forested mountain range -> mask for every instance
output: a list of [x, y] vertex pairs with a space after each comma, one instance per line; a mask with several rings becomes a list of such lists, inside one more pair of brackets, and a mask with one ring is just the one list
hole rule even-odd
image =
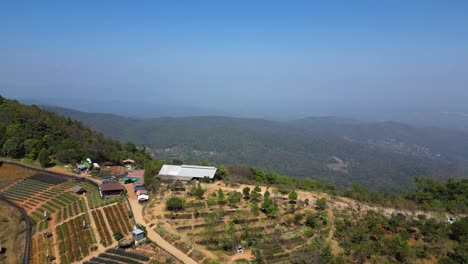
[[284, 122], [259, 119], [238, 118], [214, 116], [140, 119], [107, 114], [86, 113], [68, 109], [44, 106], [48, 110], [82, 121], [86, 125], [118, 140], [129, 141], [148, 146], [158, 158], [168, 160], [177, 159], [186, 162], [197, 162], [206, 161], [217, 164], [245, 164], [291, 176], [312, 177], [322, 181], [334, 183], [339, 187], [344, 187], [356, 182], [370, 189], [388, 192], [401, 191], [412, 186], [414, 176], [430, 177], [440, 180], [452, 177], [466, 177], [468, 173], [468, 132], [436, 128], [418, 128], [395, 122], [369, 122], [331, 117], [309, 118]]

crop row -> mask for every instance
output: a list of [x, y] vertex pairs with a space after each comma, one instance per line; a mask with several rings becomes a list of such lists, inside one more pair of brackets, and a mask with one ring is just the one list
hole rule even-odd
[[31, 254], [32, 258], [32, 263], [48, 263], [47, 258], [47, 252], [50, 256], [54, 255], [53, 244], [52, 238], [46, 238], [42, 235], [39, 235], [32, 238], [32, 250]]
[[81, 199], [78, 200], [65, 206], [59, 211], [57, 213], [57, 221], [59, 222], [66, 219], [70, 218], [85, 212], [86, 208], [85, 209], [84, 201]]
[[97, 228], [98, 233], [101, 239], [101, 243], [105, 246], [107, 246], [111, 244], [112, 243], [112, 239], [110, 234], [108, 230], [102, 214], [100, 210], [96, 210], [92, 211], [92, 216], [95, 222], [96, 222]]
[[123, 263], [134, 264], [140, 264], [149, 261], [149, 259], [147, 256], [137, 253], [129, 251], [123, 250], [114, 249], [110, 249], [103, 253], [102, 253], [97, 257], [92, 258], [90, 261], [84, 262], [84, 264], [108, 263], [111, 264]]
[[129, 234], [131, 231], [131, 227], [128, 220], [128, 215], [122, 213], [123, 210], [119, 203], [114, 205], [106, 207], [103, 208], [107, 218], [110, 226], [113, 233], [118, 232], [119, 232], [125, 235], [125, 234]]
[[[85, 229], [83, 226], [83, 221], [86, 219], [84, 215], [81, 215], [64, 223], [56, 228], [58, 240], [59, 240], [59, 250], [61, 257], [61, 263], [69, 263], [80, 260], [85, 256], [89, 255], [90, 251], [90, 246], [95, 242], [93, 236], [89, 227]], [[88, 225], [88, 221], [84, 223]]]

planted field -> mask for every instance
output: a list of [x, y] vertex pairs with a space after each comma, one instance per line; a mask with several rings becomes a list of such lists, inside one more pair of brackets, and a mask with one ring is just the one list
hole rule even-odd
[[51, 261], [48, 261], [49, 257], [55, 257], [54, 255], [53, 242], [53, 238], [51, 237], [45, 237], [47, 236], [41, 234], [32, 238], [32, 250], [31, 261], [33, 264], [37, 263], [40, 264], [44, 263], [48, 263]]
[[95, 240], [94, 236], [91, 229], [88, 226], [85, 215], [81, 215], [61, 224], [56, 227], [57, 239], [59, 246], [59, 251], [61, 263], [69, 263], [73, 262], [78, 261], [89, 255]]
[[14, 180], [23, 179], [31, 176], [35, 174], [36, 173], [32, 171], [15, 165], [4, 163], [0, 163], [0, 179], [1, 181], [10, 180]]
[[129, 235], [132, 230], [132, 227], [130, 223], [130, 219], [124, 207], [125, 205], [121, 203], [120, 203], [109, 206], [103, 208], [103, 209], [110, 226], [112, 233], [119, 232], [123, 234], [125, 237], [125, 235]]
[[146, 263], [150, 260], [148, 256], [142, 254], [134, 251], [114, 249], [108, 249], [105, 253], [101, 253], [98, 257], [93, 258], [89, 261], [84, 262], [85, 264], [108, 263], [120, 263], [137, 264], [141, 264]]
[[28, 178], [21, 181], [3, 191], [3, 194], [8, 198], [14, 201], [21, 202], [25, 200], [36, 196], [37, 194], [46, 190], [50, 187], [50, 184], [34, 180]]
[[92, 216], [95, 222], [97, 227], [97, 231], [101, 239], [100, 243], [105, 246], [109, 246], [112, 242], [112, 238], [110, 233], [105, 222], [102, 212], [99, 210], [96, 210], [92, 211]]

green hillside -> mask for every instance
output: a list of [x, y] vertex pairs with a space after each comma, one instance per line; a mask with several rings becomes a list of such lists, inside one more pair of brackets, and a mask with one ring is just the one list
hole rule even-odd
[[47, 107], [51, 111], [74, 118], [95, 129], [120, 140], [128, 140], [148, 146], [158, 158], [169, 160], [176, 159], [192, 163], [206, 161], [217, 164], [246, 164], [270, 171], [276, 171], [286, 175], [302, 177], [311, 177], [326, 182], [330, 182], [342, 187], [348, 186], [352, 183], [359, 183], [368, 188], [389, 193], [396, 191], [401, 192], [413, 186], [412, 177], [417, 176], [430, 177], [441, 180], [451, 177], [465, 177], [468, 158], [468, 133], [432, 128], [414, 128], [403, 124], [387, 122], [379, 123], [371, 123], [335, 118], [311, 118], [287, 122], [279, 122], [260, 119], [235, 118], [214, 116], [200, 117], [136, 119], [107, 114], [90, 114], [67, 109]]
[[105, 136], [101, 133], [91, 130], [78, 121], [63, 117], [51, 112], [45, 111], [34, 105], [30, 106], [23, 105], [16, 101], [6, 99], [0, 96], [0, 147], [1, 155], [17, 159], [26, 158], [33, 160], [42, 159], [41, 163], [45, 166], [49, 163], [53, 162], [68, 163], [74, 163], [86, 158], [90, 158], [95, 161], [119, 161], [125, 158], [134, 158], [141, 164], [148, 159], [148, 155], [144, 151], [137, 149], [133, 143], [129, 143], [122, 145], [117, 141]]

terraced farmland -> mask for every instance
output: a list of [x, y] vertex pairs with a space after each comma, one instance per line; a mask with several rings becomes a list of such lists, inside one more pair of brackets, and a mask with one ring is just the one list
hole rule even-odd
[[149, 257], [141, 253], [135, 251], [125, 250], [114, 249], [110, 249], [105, 252], [98, 255], [100, 256], [93, 258], [89, 261], [84, 262], [84, 264], [88, 264], [109, 263], [116, 263], [137, 264], [141, 264], [149, 262]]
[[[4, 164], [0, 169], [0, 193], [13, 202], [25, 209], [31, 221], [32, 227], [31, 250], [30, 259], [31, 263], [47, 263], [53, 261], [60, 263], [68, 263], [77, 262], [94, 253], [100, 243], [106, 248], [115, 242], [113, 236], [114, 232], [120, 232], [125, 235], [130, 235], [132, 228], [132, 224], [128, 215], [126, 205], [122, 203], [116, 203], [124, 198], [123, 196], [110, 199], [101, 199], [97, 187], [92, 183], [80, 181], [69, 177], [45, 173], [38, 173], [18, 166]], [[80, 185], [87, 191], [87, 195], [78, 196], [71, 192], [71, 188], [76, 185]], [[125, 255], [119, 257], [125, 260]], [[94, 208], [91, 212], [89, 207]]]
[[88, 225], [89, 221], [83, 213], [81, 215], [56, 226], [57, 242], [58, 240], [59, 245], [60, 263], [71, 263], [75, 261], [78, 261], [89, 255], [92, 250], [93, 250], [93, 246], [96, 242], [94, 235]]

